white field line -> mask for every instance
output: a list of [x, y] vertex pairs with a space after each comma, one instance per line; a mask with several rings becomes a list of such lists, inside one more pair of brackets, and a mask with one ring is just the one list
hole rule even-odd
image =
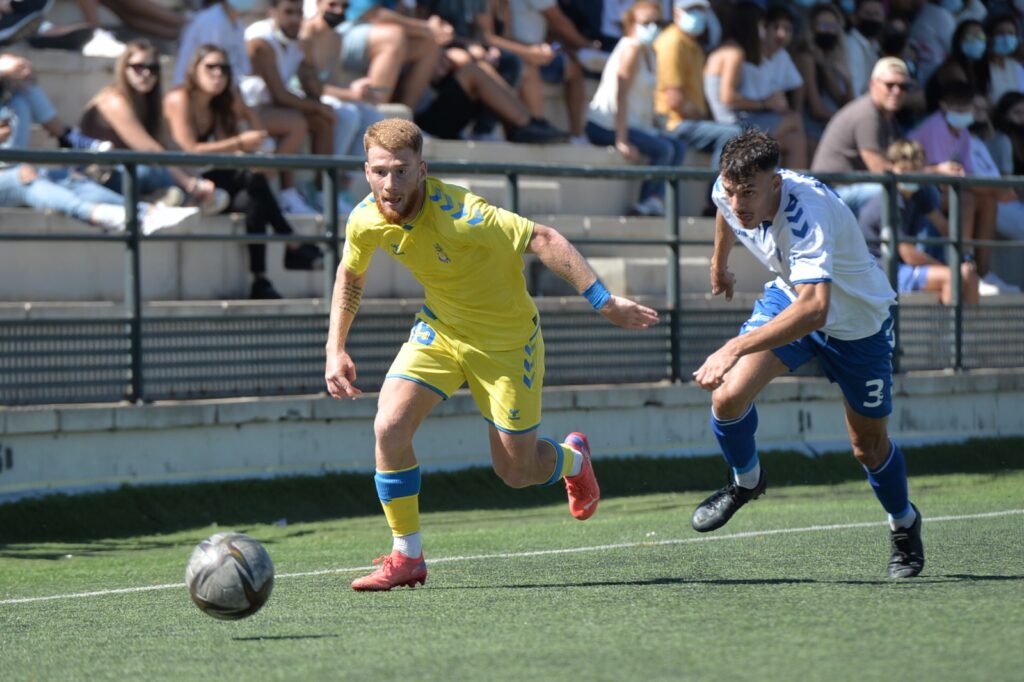
[[[647, 547], [665, 546], [772, 536], [789, 534], [874, 527], [888, 524], [884, 522], [859, 522], [855, 523], [823, 525], [751, 531], [719, 535], [704, 535], [688, 538], [630, 542], [588, 546], [582, 547], [445, 557], [429, 559], [428, 564], [497, 559], [509, 559]], [[138, 587], [120, 588], [77, 593], [0, 600], [0, 606], [48, 601], [85, 598], [183, 588], [185, 583], [174, 583]], [[924, 523], [973, 520], [1024, 514], [1024, 508], [964, 515], [954, 515], [925, 518]], [[358, 572], [372, 570], [373, 565], [344, 568], [334, 568], [312, 571], [277, 574], [274, 579], [305, 577]]]

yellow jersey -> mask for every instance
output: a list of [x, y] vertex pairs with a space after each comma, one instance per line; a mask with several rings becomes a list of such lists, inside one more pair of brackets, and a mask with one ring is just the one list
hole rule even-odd
[[461, 187], [428, 176], [423, 207], [407, 225], [390, 224], [378, 210], [371, 192], [349, 215], [342, 262], [349, 271], [359, 274], [365, 273], [378, 246], [408, 268], [425, 289], [425, 315], [449, 335], [480, 350], [508, 350], [522, 345], [536, 331], [538, 310], [526, 287], [523, 256], [533, 232], [533, 221], [489, 204], [482, 198]]

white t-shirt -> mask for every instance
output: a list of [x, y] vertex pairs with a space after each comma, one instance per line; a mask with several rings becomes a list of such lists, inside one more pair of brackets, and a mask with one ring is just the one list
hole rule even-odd
[[769, 58], [756, 65], [749, 62], [744, 61], [741, 74], [740, 92], [746, 99], [763, 100], [778, 91], [787, 92], [803, 86], [803, 79], [791, 58], [787, 50], [779, 49]]
[[862, 232], [854, 215], [832, 190], [816, 179], [781, 168], [779, 172], [782, 179], [780, 208], [772, 220], [752, 229], [745, 229], [730, 208], [719, 176], [714, 185], [711, 198], [740, 241], [762, 263], [778, 277], [766, 286], [778, 287], [794, 301], [797, 297], [795, 285], [803, 283], [831, 282], [831, 298], [826, 324], [820, 329], [823, 333], [841, 340], [854, 340], [868, 337], [879, 331], [896, 303], [896, 295], [875, 259], [869, 252]]
[[511, 25], [512, 38], [519, 42], [530, 45], [543, 43], [546, 41], [547, 21], [542, 12], [557, 5], [557, 0], [510, 0], [509, 5], [511, 20]]
[[[657, 129], [654, 124], [654, 93], [657, 77], [656, 55], [650, 47], [641, 47], [642, 53], [638, 60], [638, 67], [629, 91], [627, 105], [627, 124], [629, 128], [640, 130], [649, 134], [658, 134]], [[610, 55], [603, 69], [598, 87], [588, 107], [587, 119], [599, 126], [614, 131], [616, 127], [616, 116], [618, 108], [619, 66], [626, 46], [638, 44], [636, 38], [627, 36], [620, 39]]]
[[176, 62], [173, 85], [180, 85], [184, 80], [187, 67], [193, 55], [198, 48], [206, 44], [213, 44], [224, 50], [227, 55], [237, 83], [239, 78], [252, 72], [245, 45], [245, 27], [241, 21], [232, 21], [221, 3], [197, 12], [183, 30], [180, 39], [180, 44]]
[[[273, 19], [269, 18], [251, 24], [245, 31], [246, 41], [261, 39], [267, 42], [275, 52], [278, 74], [287, 88], [296, 76], [305, 55], [297, 40], [283, 44], [275, 37], [275, 24]], [[239, 86], [246, 104], [251, 107], [270, 104], [272, 100], [264, 79], [257, 75], [248, 75], [240, 80]]]

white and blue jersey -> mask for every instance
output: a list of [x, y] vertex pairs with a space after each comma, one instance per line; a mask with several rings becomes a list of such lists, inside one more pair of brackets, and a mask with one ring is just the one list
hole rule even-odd
[[831, 282], [831, 294], [828, 318], [820, 333], [846, 341], [874, 336], [889, 318], [891, 306], [896, 305], [896, 294], [885, 275], [869, 252], [862, 232], [852, 212], [833, 191], [818, 180], [781, 168], [781, 199], [778, 212], [771, 221], [752, 229], [744, 228], [731, 209], [719, 176], [714, 185], [711, 198], [739, 240], [777, 277], [765, 287], [779, 288], [791, 301], [797, 298], [795, 286], [802, 283]]

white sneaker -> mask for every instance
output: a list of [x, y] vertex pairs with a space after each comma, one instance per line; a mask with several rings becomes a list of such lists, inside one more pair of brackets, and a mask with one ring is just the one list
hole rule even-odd
[[569, 142], [570, 145], [585, 146], [591, 146], [592, 144], [589, 139], [589, 138], [584, 135], [570, 137]]
[[194, 207], [175, 207], [156, 205], [146, 211], [141, 220], [141, 226], [143, 234], [149, 235], [159, 230], [179, 225], [189, 218], [199, 213], [199, 209]]
[[665, 216], [665, 209], [663, 201], [658, 196], [651, 196], [646, 199], [633, 205], [633, 214], [638, 216], [653, 217]]
[[581, 66], [588, 71], [598, 73], [602, 71], [611, 54], [594, 48], [583, 48], [578, 50], [576, 56]]
[[221, 188], [216, 188], [211, 196], [200, 205], [200, 210], [203, 215], [216, 215], [221, 213], [229, 207], [231, 198], [228, 192]]
[[124, 42], [118, 41], [112, 33], [104, 29], [97, 28], [94, 31], [92, 39], [82, 47], [82, 54], [85, 56], [115, 58], [120, 57], [127, 47]]
[[123, 231], [126, 226], [126, 212], [123, 205], [113, 204], [104, 204], [102, 203], [95, 206], [90, 217], [91, 222], [95, 225], [108, 230]]
[[279, 201], [282, 212], [286, 214], [297, 215], [316, 215], [318, 212], [308, 204], [295, 187], [282, 190], [280, 194]]
[[[984, 284], [995, 288], [996, 293], [1008, 294], [1013, 293], [1020, 293], [1021, 289], [1019, 286], [1006, 282], [994, 272], [990, 270], [982, 279], [980, 284]], [[991, 294], [983, 294], [986, 295], [993, 295]]]

